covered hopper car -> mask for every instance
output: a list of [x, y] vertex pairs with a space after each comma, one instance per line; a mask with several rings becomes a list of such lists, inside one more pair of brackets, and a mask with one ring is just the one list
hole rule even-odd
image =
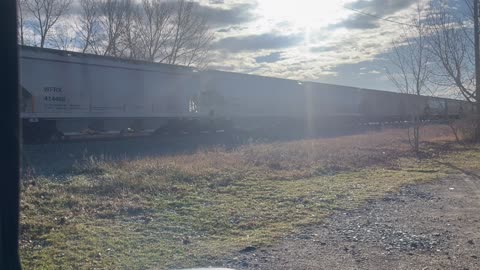
[[412, 112], [416, 111], [425, 119], [458, 117], [473, 108], [468, 102], [450, 99], [411, 95], [310, 82], [290, 80], [211, 70], [200, 71], [193, 68], [70, 52], [22, 46], [20, 50], [20, 89], [22, 97], [21, 113], [26, 141], [45, 141], [53, 138], [60, 139], [71, 134], [109, 132], [137, 132], [146, 130], [160, 132], [178, 132], [233, 128], [240, 130], [262, 129], [267, 130], [296, 129], [315, 130], [340, 123], [344, 124], [389, 121], [405, 121], [411, 119]]

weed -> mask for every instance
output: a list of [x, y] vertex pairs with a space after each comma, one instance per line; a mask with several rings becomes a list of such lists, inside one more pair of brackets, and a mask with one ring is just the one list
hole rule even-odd
[[186, 267], [210, 264], [216, 259], [232, 254], [251, 246], [267, 245], [303, 226], [315, 224], [333, 211], [352, 209], [371, 199], [381, 198], [386, 192], [393, 192], [404, 185], [434, 180], [447, 175], [479, 168], [480, 156], [478, 147], [458, 147], [450, 143], [455, 139], [444, 130], [449, 128], [432, 127], [424, 129], [423, 138], [427, 139], [423, 146], [426, 154], [423, 159], [416, 158], [411, 152], [403, 130], [387, 130], [383, 132], [327, 139], [313, 139], [290, 142], [248, 145], [230, 151], [222, 148], [205, 149], [190, 155], [179, 155], [140, 159], [131, 161], [96, 159], [89, 159], [61, 175], [61, 181], [53, 177], [34, 176], [33, 172], [28, 172], [28, 183], [36, 183], [22, 186], [21, 217], [21, 245], [22, 263], [26, 269], [76, 269], [80, 268], [131, 269]]

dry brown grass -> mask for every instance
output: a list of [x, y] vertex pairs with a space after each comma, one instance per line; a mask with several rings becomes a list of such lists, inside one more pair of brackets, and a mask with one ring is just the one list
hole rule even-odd
[[[335, 174], [339, 172], [353, 171], [373, 166], [395, 167], [395, 159], [414, 156], [408, 141], [407, 132], [403, 129], [388, 129], [381, 132], [372, 132], [364, 134], [331, 138], [300, 140], [296, 141], [245, 145], [232, 150], [226, 150], [222, 148], [211, 148], [202, 150], [195, 153], [152, 158], [144, 158], [132, 161], [104, 161], [96, 159], [92, 159], [77, 166], [75, 172], [79, 174], [98, 174], [98, 184], [104, 187], [105, 192], [116, 192], [120, 190], [131, 189], [146, 191], [156, 191], [166, 189], [173, 183], [180, 182], [193, 182], [206, 181], [211, 185], [225, 185], [234, 180], [253, 178], [271, 180], [288, 180]], [[454, 142], [455, 138], [448, 126], [437, 125], [424, 127], [421, 135], [424, 151], [440, 151], [430, 148], [438, 142]], [[115, 175], [102, 172], [115, 171]]]
[[[401, 186], [442, 177], [449, 173], [449, 167], [441, 168], [429, 158], [419, 162], [411, 150], [405, 130], [391, 129], [379, 132], [343, 137], [247, 145], [231, 150], [212, 148], [189, 154], [118, 161], [91, 158], [82, 162], [63, 176], [48, 177], [31, 175], [24, 183], [22, 197], [22, 235], [21, 250], [26, 268], [50, 269], [57, 267], [62, 269], [95, 268], [121, 269], [178, 268], [204, 264], [217, 258], [231, 254], [249, 245], [267, 244], [301, 226], [314, 224], [336, 209], [348, 209], [397, 189]], [[448, 126], [429, 126], [422, 129], [424, 154], [447, 162], [457, 162], [456, 166], [478, 166], [478, 152], [473, 149], [464, 153], [447, 153], [449, 142], [456, 141]]]

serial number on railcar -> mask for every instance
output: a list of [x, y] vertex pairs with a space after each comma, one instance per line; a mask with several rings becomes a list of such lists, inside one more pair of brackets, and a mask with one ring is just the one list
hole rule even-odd
[[44, 99], [45, 101], [58, 102], [65, 102], [66, 100], [66, 98], [65, 97], [53, 96], [45, 96]]

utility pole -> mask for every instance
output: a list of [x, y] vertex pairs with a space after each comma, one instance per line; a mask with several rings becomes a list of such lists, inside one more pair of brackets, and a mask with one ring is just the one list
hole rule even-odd
[[480, 140], [480, 42], [479, 14], [479, 0], [473, 0], [474, 2], [473, 8], [474, 8], [473, 14], [474, 18], [474, 38], [475, 60], [475, 72], [476, 76], [475, 91], [475, 102], [474, 106], [476, 106], [475, 123], [475, 139], [478, 143]]

